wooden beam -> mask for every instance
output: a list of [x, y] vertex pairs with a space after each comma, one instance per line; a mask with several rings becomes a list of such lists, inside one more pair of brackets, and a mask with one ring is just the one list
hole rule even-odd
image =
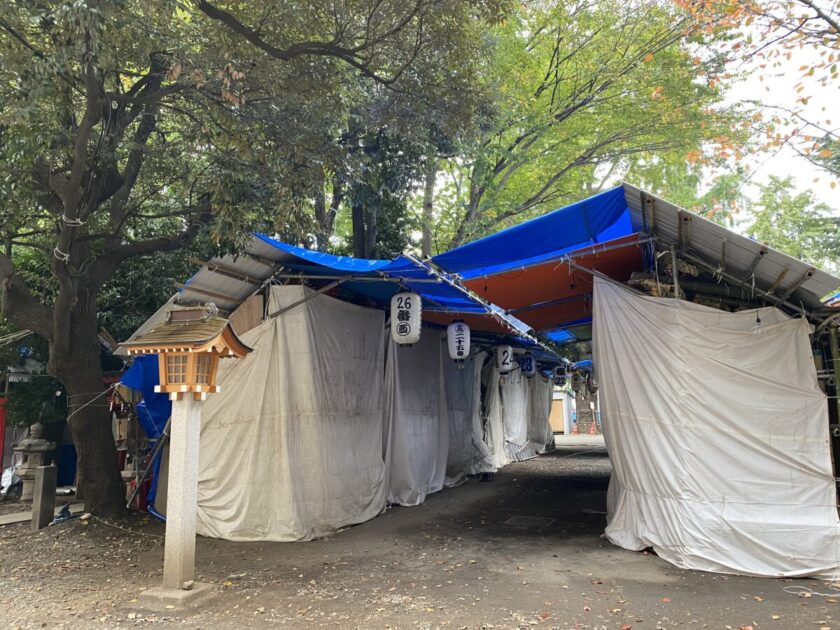
[[773, 283], [769, 288], [767, 292], [771, 294], [775, 293], [777, 289], [778, 289], [789, 270], [789, 268], [785, 267]]
[[656, 215], [655, 210], [654, 199], [649, 196], [645, 196], [644, 199], [643, 213], [650, 213], [649, 230], [649, 234], [652, 236], [656, 235]]
[[760, 262], [769, 251], [762, 247], [751, 263], [745, 279], [741, 283], [741, 285], [745, 285], [750, 284], [750, 279], [754, 274], [755, 270]]
[[275, 318], [314, 298], [335, 288], [346, 281], [342, 279], [331, 282], [310, 294], [305, 296], [301, 299], [274, 312], [269, 314], [266, 318], [266, 320]]
[[810, 268], [800, 276], [794, 283], [787, 287], [779, 294], [782, 299], [786, 299], [797, 290], [806, 282], [813, 277], [815, 270], [814, 268]]
[[679, 210], [678, 214], [679, 226], [679, 236], [677, 244], [679, 255], [690, 248], [691, 244], [691, 236], [692, 218], [690, 213]]

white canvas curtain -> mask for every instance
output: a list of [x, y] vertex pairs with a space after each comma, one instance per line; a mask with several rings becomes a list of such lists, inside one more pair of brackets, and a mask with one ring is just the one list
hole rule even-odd
[[505, 448], [506, 456], [509, 461], [520, 461], [529, 457], [528, 440], [528, 425], [529, 381], [517, 370], [506, 375], [500, 379], [501, 404], [503, 412], [504, 424]]
[[500, 384], [500, 388], [505, 430], [505, 448], [506, 456], [509, 461], [523, 461], [545, 452], [549, 448], [553, 448], [553, 434], [549, 422], [553, 382], [539, 374], [528, 379], [519, 372], [513, 372]]
[[400, 346], [389, 340], [385, 380], [385, 437], [384, 446], [388, 476], [388, 503], [410, 506], [417, 505], [425, 501], [427, 495], [441, 490], [444, 484], [449, 446], [449, 424], [446, 393], [443, 376], [444, 350], [441, 333], [433, 329], [424, 328], [419, 342], [410, 346]]
[[476, 472], [478, 463], [488, 452], [483, 440], [483, 433], [481, 417], [481, 369], [486, 355], [482, 352], [464, 361], [461, 370], [456, 365], [454, 361], [443, 360], [443, 379], [446, 392], [447, 408], [449, 420], [449, 441], [445, 485], [454, 486], [466, 480], [467, 476]]
[[554, 386], [553, 380], [538, 373], [529, 380], [528, 433], [528, 440], [538, 455], [554, 448], [554, 438], [549, 419], [552, 403]]
[[[203, 409], [198, 500], [198, 533], [231, 540], [308, 540], [375, 517], [386, 505], [386, 476], [382, 453], [382, 432], [384, 349], [384, 313], [319, 295], [279, 317], [266, 321], [242, 336], [244, 342], [255, 350], [242, 360], [221, 360], [219, 379], [222, 392], [209, 397]], [[300, 286], [272, 287], [270, 312], [311, 296], [311, 290]]]
[[505, 419], [499, 383], [501, 375], [493, 362], [489, 362], [484, 368], [482, 376], [485, 390], [483, 440], [488, 452], [478, 466], [478, 472], [494, 472], [510, 462], [505, 449]]
[[680, 567], [719, 572], [778, 577], [810, 576], [832, 579], [840, 578], [840, 533], [830, 452], [826, 398], [819, 388], [809, 341], [809, 324], [803, 319], [791, 319], [773, 308], [729, 313], [679, 300], [645, 297], [596, 278], [594, 300], [594, 351], [600, 389], [604, 433], [614, 471], [609, 488], [607, 537], [615, 544], [634, 551], [653, 546], [658, 555]]

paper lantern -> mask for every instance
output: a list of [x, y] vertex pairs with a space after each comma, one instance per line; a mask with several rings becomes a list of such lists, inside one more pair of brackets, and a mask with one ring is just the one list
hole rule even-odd
[[470, 350], [470, 329], [468, 325], [461, 321], [457, 321], [450, 324], [447, 328], [447, 339], [449, 354], [450, 358], [455, 361], [458, 367], [463, 367], [464, 360], [469, 356]]
[[496, 347], [496, 366], [501, 374], [505, 374], [513, 370], [515, 366], [513, 350], [511, 346], [507, 345], [501, 345]]
[[418, 342], [421, 334], [421, 325], [422, 307], [421, 298], [418, 294], [411, 292], [402, 292], [394, 295], [391, 300], [391, 335], [394, 342], [398, 344], [413, 344]]
[[536, 374], [537, 368], [536, 361], [532, 353], [526, 353], [519, 358], [519, 362], [522, 374], [528, 378], [532, 377]]
[[565, 387], [567, 382], [566, 369], [565, 365], [562, 364], [554, 369], [554, 384], [559, 387]]

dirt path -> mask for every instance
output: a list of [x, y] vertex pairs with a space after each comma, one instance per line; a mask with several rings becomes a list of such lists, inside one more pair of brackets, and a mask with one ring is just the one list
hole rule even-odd
[[160, 617], [132, 610], [131, 603], [139, 590], [160, 583], [163, 526], [149, 518], [136, 518], [122, 525], [136, 531], [125, 531], [100, 521], [66, 523], [32, 536], [23, 525], [0, 528], [0, 627], [129, 628], [140, 624], [163, 623], [186, 628], [575, 628], [644, 629], [669, 628], [840, 629], [840, 597], [799, 597], [782, 589], [796, 585], [826, 592], [828, 586], [819, 582], [741, 578], [678, 570], [653, 555], [620, 550], [600, 538], [609, 464], [602, 450], [592, 446], [577, 446], [503, 469], [492, 483], [471, 482], [437, 494], [418, 508], [393, 508], [378, 518], [323, 540], [306, 543], [235, 543], [201, 538], [198, 542], [198, 579], [217, 585], [214, 597], [201, 611], [181, 616]]

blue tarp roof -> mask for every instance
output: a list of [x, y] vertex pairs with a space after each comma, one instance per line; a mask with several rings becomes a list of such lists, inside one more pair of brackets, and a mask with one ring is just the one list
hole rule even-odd
[[[258, 233], [257, 238], [288, 256], [281, 262], [285, 268], [312, 275], [339, 276], [349, 275], [361, 279], [357, 281], [347, 280], [342, 285], [342, 289], [370, 298], [382, 305], [387, 304], [395, 293], [407, 288], [416, 292], [424, 299], [424, 308], [431, 311], [439, 310], [463, 313], [484, 313], [488, 310], [479, 302], [471, 298], [467, 294], [444, 282], [432, 282], [437, 279], [427, 268], [405, 256], [401, 256], [392, 261], [360, 259], [346, 256], [337, 256], [293, 246]], [[375, 278], [382, 278], [378, 283]]]
[[440, 267], [467, 279], [498, 273], [509, 269], [529, 266], [559, 257], [566, 253], [594, 244], [627, 236], [633, 233], [630, 211], [626, 203], [623, 186], [619, 186], [584, 200], [433, 257], [433, 261]]
[[337, 272], [369, 275], [375, 276], [377, 271], [393, 263], [393, 261], [373, 259], [363, 259], [345, 256], [339, 256], [294, 246], [272, 238], [266, 235], [257, 233], [256, 237], [268, 245], [289, 255], [290, 261], [282, 261], [285, 266], [296, 268], [314, 273]]

